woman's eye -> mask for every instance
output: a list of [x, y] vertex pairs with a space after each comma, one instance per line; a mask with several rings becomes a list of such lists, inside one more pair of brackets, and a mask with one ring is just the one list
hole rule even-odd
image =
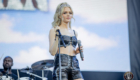
[[66, 14], [66, 12], [62, 13], [65, 14]]
[[71, 14], [72, 14], [72, 12], [68, 13]]
[[[65, 14], [67, 14], [67, 12], [62, 13]], [[72, 14], [72, 12], [69, 12], [69, 14]]]

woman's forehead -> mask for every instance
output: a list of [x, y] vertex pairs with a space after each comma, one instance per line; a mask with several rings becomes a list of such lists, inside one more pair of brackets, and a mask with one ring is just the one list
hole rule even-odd
[[71, 8], [67, 7], [65, 7], [63, 11], [72, 11]]

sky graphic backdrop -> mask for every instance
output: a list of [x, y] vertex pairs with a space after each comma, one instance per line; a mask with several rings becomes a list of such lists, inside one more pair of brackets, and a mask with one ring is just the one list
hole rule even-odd
[[78, 39], [82, 41], [82, 45], [84, 46], [84, 51], [85, 61], [81, 61], [80, 56], [78, 53], [77, 57], [79, 61], [81, 70], [88, 71], [121, 71], [123, 72], [130, 71], [129, 45], [128, 34], [127, 10], [126, 4], [126, 0], [75, 0], [48, 0], [48, 10], [47, 12], [43, 12], [38, 10], [32, 11], [27, 11], [5, 10], [0, 10], [0, 57], [4, 54], [0, 62], [0, 68], [2, 68], [2, 61], [4, 57], [8, 55], [14, 58], [14, 64], [13, 68], [17, 68], [19, 69], [24, 68], [28, 66], [30, 67], [33, 63], [40, 60], [48, 59], [52, 59], [55, 57], [50, 55], [49, 50], [49, 41], [48, 34], [49, 36], [49, 31], [52, 27], [51, 23], [53, 22], [53, 19], [56, 8], [58, 4], [62, 2], [66, 2], [71, 5], [72, 8], [74, 12], [74, 16], [75, 20], [72, 20], [72, 29], [76, 30], [78, 34]]

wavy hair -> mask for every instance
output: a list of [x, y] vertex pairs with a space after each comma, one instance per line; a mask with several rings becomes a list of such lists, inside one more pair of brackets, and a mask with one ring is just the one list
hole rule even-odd
[[[52, 26], [55, 27], [62, 25], [61, 24], [61, 20], [60, 16], [61, 16], [63, 11], [65, 7], [69, 7], [71, 10], [73, 15], [73, 11], [70, 5], [65, 2], [60, 4], [57, 6], [57, 7], [54, 17], [54, 21], [52, 22]], [[69, 23], [69, 28], [71, 28], [71, 20]]]

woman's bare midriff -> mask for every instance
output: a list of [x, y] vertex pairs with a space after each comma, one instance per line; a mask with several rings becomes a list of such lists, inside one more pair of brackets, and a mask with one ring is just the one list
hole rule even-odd
[[[75, 56], [76, 54], [75, 55], [75, 51], [73, 47], [74, 46], [68, 45], [70, 46], [66, 46], [66, 48], [64, 47], [60, 47], [60, 53], [62, 54], [66, 54], [70, 56]], [[59, 49], [58, 47], [57, 53], [59, 53]]]

